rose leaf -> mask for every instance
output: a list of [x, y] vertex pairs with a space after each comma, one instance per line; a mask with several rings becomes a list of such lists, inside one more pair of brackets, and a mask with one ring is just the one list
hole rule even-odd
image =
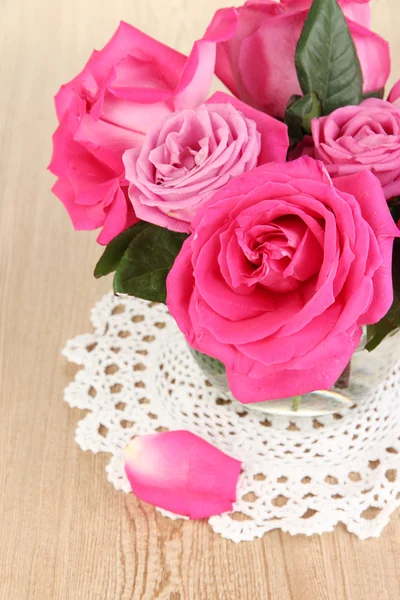
[[394, 296], [392, 305], [387, 314], [377, 323], [373, 325], [369, 325], [367, 329], [368, 335], [368, 341], [366, 347], [366, 349], [370, 351], [377, 347], [386, 337], [386, 336], [400, 328], [400, 239], [396, 239], [394, 243], [392, 269], [393, 286]]
[[303, 93], [307, 94], [313, 91], [317, 93], [321, 101], [323, 109], [323, 114], [327, 115], [337, 108], [351, 104], [359, 104], [362, 99], [362, 87], [363, 81], [361, 68], [354, 43], [345, 18], [336, 0], [314, 0], [307, 17], [296, 50], [295, 61], [298, 78]]
[[292, 141], [300, 141], [303, 137], [304, 133], [311, 134], [311, 121], [313, 118], [320, 117], [322, 113], [322, 109], [320, 100], [315, 92], [311, 92], [302, 97], [298, 96], [293, 96], [290, 100], [285, 112], [285, 122], [288, 126], [289, 136]]
[[123, 293], [151, 301], [166, 302], [166, 279], [171, 268], [182, 247], [184, 240], [189, 236], [147, 223], [141, 222], [142, 230], [133, 238], [120, 261], [115, 273], [113, 284], [113, 288], [116, 293]]
[[144, 226], [148, 223], [139, 222], [125, 230], [114, 238], [106, 247], [95, 268], [94, 273], [95, 278], [99, 278], [108, 275], [116, 270], [123, 256], [129, 245], [136, 235], [143, 231]]

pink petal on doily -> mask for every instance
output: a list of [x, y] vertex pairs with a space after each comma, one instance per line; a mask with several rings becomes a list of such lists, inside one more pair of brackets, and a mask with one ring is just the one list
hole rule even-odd
[[141, 499], [156, 506], [193, 519], [205, 518], [231, 510], [236, 499], [236, 487], [241, 467], [241, 462], [225, 454], [201, 438], [187, 431], [170, 431], [161, 433], [136, 437], [126, 447], [123, 453], [125, 464], [125, 470], [133, 492]]

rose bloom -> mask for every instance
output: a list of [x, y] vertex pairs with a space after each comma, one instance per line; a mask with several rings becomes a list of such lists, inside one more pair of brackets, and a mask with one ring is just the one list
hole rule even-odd
[[327, 116], [312, 120], [312, 134], [314, 145], [315, 158], [322, 160], [331, 176], [335, 177], [355, 173], [367, 169], [371, 170], [380, 180], [386, 199], [390, 199], [400, 194], [400, 110], [387, 101], [372, 98], [364, 101], [358, 106], [347, 106], [336, 110]]
[[192, 219], [201, 206], [205, 204], [216, 191], [227, 183], [229, 179], [262, 164], [275, 160], [285, 161], [288, 148], [288, 137], [286, 125], [224, 93], [216, 93], [207, 103], [195, 109], [181, 111], [168, 116], [149, 131], [141, 148], [129, 150], [123, 156], [127, 179], [131, 182], [129, 193], [136, 215], [143, 220], [177, 231], [189, 232]]
[[398, 234], [377, 178], [368, 171], [336, 179], [334, 185], [322, 163], [308, 156], [289, 163], [269, 163], [233, 179], [200, 210], [192, 223], [193, 233], [186, 240], [167, 279], [167, 306], [192, 347], [222, 361], [226, 367], [229, 384], [234, 396], [245, 403], [288, 397], [331, 387], [340, 376], [360, 341], [362, 325], [374, 323], [386, 314], [393, 300], [391, 268], [393, 240]]
[[[283, 117], [287, 103], [292, 95], [301, 93], [294, 62], [296, 46], [309, 10], [313, 0], [283, 0], [279, 3], [274, 0], [248, 1], [234, 12], [230, 8], [217, 11], [208, 31], [209, 35], [216, 26], [225, 28], [226, 38], [217, 45], [216, 73], [232, 93], [247, 103], [274, 116]], [[390, 72], [390, 59], [388, 42], [369, 30], [370, 16], [369, 0], [339, 0], [339, 4], [347, 18], [348, 25], [356, 47], [364, 78], [364, 92], [376, 90], [384, 87]]]
[[122, 22], [113, 37], [101, 51], [94, 51], [82, 72], [67, 84], [62, 86], [55, 99], [59, 126], [53, 137], [53, 156], [49, 168], [58, 178], [53, 190], [68, 210], [75, 229], [89, 230], [103, 227], [97, 242], [106, 245], [113, 237], [138, 220], [127, 197], [127, 183], [125, 179], [122, 155], [126, 149], [140, 146], [149, 127], [175, 110], [194, 107], [205, 101], [211, 85], [215, 62], [215, 42], [224, 39], [217, 25], [209, 35], [195, 43], [189, 58]]

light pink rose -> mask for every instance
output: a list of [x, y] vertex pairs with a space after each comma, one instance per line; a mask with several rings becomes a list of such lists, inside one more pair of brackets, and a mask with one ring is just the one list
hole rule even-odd
[[124, 449], [125, 470], [133, 492], [141, 499], [153, 505], [193, 519], [207, 518], [231, 510], [236, 499], [236, 488], [241, 468], [241, 462], [225, 454], [204, 440], [187, 431], [169, 431], [161, 433], [136, 437]]
[[386, 199], [390, 199], [400, 194], [400, 110], [387, 101], [372, 98], [364, 101], [358, 106], [347, 106], [336, 110], [328, 116], [312, 120], [312, 133], [315, 149], [315, 158], [322, 160], [332, 177], [356, 173], [366, 169], [371, 170], [378, 178], [381, 183]]
[[[217, 45], [216, 73], [232, 93], [247, 103], [274, 116], [283, 117], [287, 103], [292, 95], [301, 93], [294, 62], [296, 46], [312, 0], [286, 0], [279, 3], [272, 0], [248, 2], [234, 12], [230, 9], [221, 9], [216, 13], [208, 31], [210, 34], [215, 27], [225, 27], [226, 39]], [[379, 36], [369, 31], [369, 5], [367, 0], [341, 0], [340, 4], [347, 18], [350, 31], [354, 40], [364, 76], [364, 92], [376, 90], [384, 87], [390, 72], [390, 59], [388, 43]]]
[[189, 232], [192, 219], [196, 213], [218, 189], [222, 187], [232, 178], [261, 164], [275, 160], [284, 161], [288, 150], [288, 137], [286, 125], [224, 93], [216, 93], [206, 104], [194, 109], [181, 111], [168, 116], [149, 131], [141, 148], [129, 150], [124, 154], [126, 177], [130, 182], [129, 193], [136, 215], [143, 220], [177, 231]]
[[113, 37], [101, 51], [94, 51], [82, 72], [69, 83], [61, 87], [55, 99], [59, 125], [53, 139], [54, 149], [50, 169], [59, 178], [53, 189], [68, 211], [76, 229], [94, 229], [103, 227], [97, 242], [106, 244], [119, 233], [137, 220], [127, 196], [127, 183], [125, 179], [122, 155], [126, 149], [140, 146], [148, 129], [158, 121], [174, 111], [197, 106], [206, 100], [211, 84], [215, 65], [216, 42], [224, 38], [224, 33], [217, 26], [201, 40], [196, 42], [189, 58], [122, 22]]
[[333, 184], [322, 163], [309, 157], [303, 157], [293, 162], [267, 164], [233, 179], [200, 210], [192, 223], [193, 233], [185, 242], [167, 279], [167, 304], [189, 344], [197, 350], [220, 360], [225, 364], [230, 388], [237, 399], [245, 403], [288, 397], [331, 387], [340, 376], [359, 343], [362, 325], [376, 322], [387, 313], [393, 299], [391, 267], [393, 240], [398, 234], [377, 178], [368, 171], [337, 179]]

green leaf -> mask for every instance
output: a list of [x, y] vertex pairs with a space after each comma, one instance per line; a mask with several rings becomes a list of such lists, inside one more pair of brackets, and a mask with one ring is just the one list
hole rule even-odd
[[127, 248], [136, 235], [143, 230], [143, 222], [139, 222], [121, 233], [112, 240], [106, 247], [102, 255], [96, 265], [94, 272], [94, 277], [99, 278], [105, 276], [116, 270]]
[[368, 326], [367, 330], [368, 340], [366, 347], [367, 350], [371, 351], [379, 345], [388, 334], [400, 328], [400, 239], [395, 239], [394, 243], [393, 252], [392, 272], [394, 296], [392, 305], [387, 314], [376, 324]]
[[367, 326], [367, 335], [368, 341], [365, 348], [370, 352], [376, 348], [390, 333], [398, 328], [392, 324], [386, 318], [382, 318], [377, 324]]
[[302, 97], [298, 96], [292, 96], [286, 109], [285, 114], [285, 122], [288, 126], [290, 141], [297, 142], [303, 138], [304, 133], [311, 133], [311, 120], [322, 115], [322, 106], [317, 94], [314, 91]]
[[295, 62], [299, 81], [302, 90], [305, 95], [313, 91], [317, 93], [322, 103], [323, 111], [325, 115], [340, 107], [351, 104], [359, 104], [362, 99], [362, 73], [356, 50], [344, 16], [336, 0], [314, 0], [309, 12], [296, 48]]
[[365, 100], [369, 98], [374, 98], [383, 99], [384, 97], [385, 90], [384, 88], [380, 88], [380, 89], [364, 93], [362, 97], [362, 100]]
[[389, 209], [396, 224], [400, 219], [400, 196], [397, 196], [392, 199], [388, 202]]
[[152, 301], [161, 302], [166, 302], [166, 278], [176, 258], [182, 247], [183, 242], [187, 238], [187, 234], [178, 233], [149, 223], [141, 223], [142, 229], [132, 240], [119, 263], [114, 277], [113, 288], [116, 293], [123, 293]]

